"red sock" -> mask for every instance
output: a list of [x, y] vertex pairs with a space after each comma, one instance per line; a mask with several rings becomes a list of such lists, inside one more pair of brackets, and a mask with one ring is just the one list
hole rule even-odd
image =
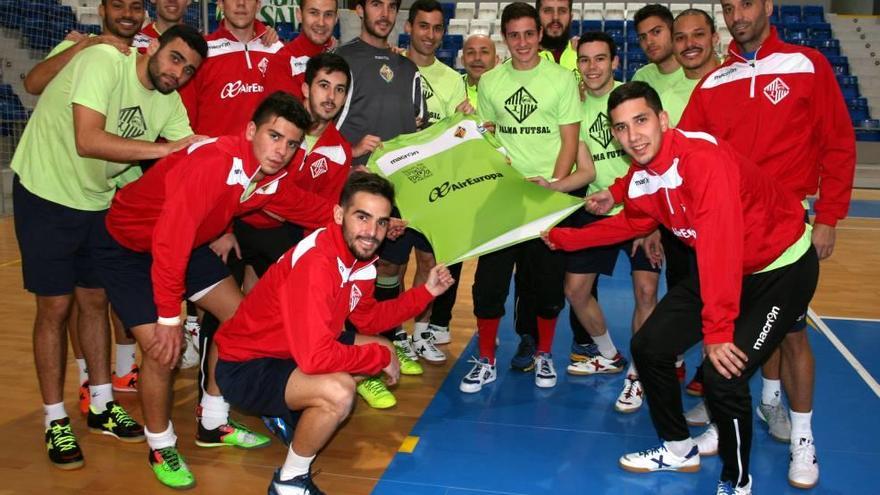
[[490, 363], [495, 363], [496, 345], [496, 339], [500, 322], [500, 318], [487, 319], [477, 318], [477, 326], [479, 334], [478, 343], [480, 358], [488, 358]]
[[537, 325], [539, 337], [537, 347], [538, 352], [543, 353], [550, 353], [555, 332], [555, 329], [557, 318], [547, 319], [537, 317]]

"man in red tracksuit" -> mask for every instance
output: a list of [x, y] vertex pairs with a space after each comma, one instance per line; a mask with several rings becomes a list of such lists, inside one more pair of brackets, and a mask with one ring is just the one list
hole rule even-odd
[[[820, 260], [830, 257], [834, 247], [836, 223], [847, 216], [855, 168], [855, 138], [852, 124], [833, 70], [825, 57], [812, 48], [784, 43], [769, 21], [773, 6], [771, 1], [723, 0], [724, 21], [733, 36], [726, 61], [697, 85], [678, 125], [680, 129], [707, 132], [726, 141], [756, 162], [759, 168], [800, 199], [817, 193], [812, 239]], [[763, 368], [764, 386], [758, 414], [767, 423], [774, 438], [790, 443], [789, 483], [797, 487], [810, 488], [818, 484], [819, 472], [811, 426], [815, 362], [807, 337], [806, 320], [802, 319], [792, 329], [779, 349]], [[790, 417], [781, 401], [780, 375], [792, 378], [784, 383], [791, 407]]]
[[[114, 308], [137, 339], [144, 353], [140, 389], [151, 465], [160, 482], [175, 488], [189, 488], [195, 481], [176, 449], [176, 437], [169, 421], [172, 376], [179, 356], [182, 337], [179, 317], [183, 295], [223, 322], [231, 317], [243, 296], [222, 262], [206, 245], [227, 230], [232, 218], [260, 208], [313, 229], [331, 219], [332, 204], [295, 186], [285, 170], [310, 123], [310, 117], [294, 97], [278, 91], [261, 103], [244, 133], [202, 141], [159, 162], [140, 179], [119, 190], [106, 217], [106, 229], [97, 248], [102, 279]], [[200, 407], [196, 444], [203, 447], [228, 446], [251, 448], [265, 445], [269, 440], [228, 419], [229, 406], [220, 395], [216, 383], [209, 383]], [[186, 192], [196, 185], [200, 194]]]
[[[260, 414], [284, 417], [296, 427], [284, 465], [274, 474], [268, 493], [321, 493], [311, 480], [310, 466], [316, 455], [350, 413], [353, 405], [357, 377], [371, 376], [384, 371], [392, 385], [399, 377], [399, 363], [390, 341], [375, 335], [416, 315], [454, 283], [448, 270], [442, 265], [433, 267], [425, 284], [411, 289], [395, 299], [379, 302], [374, 299], [377, 251], [388, 230], [393, 200], [393, 188], [387, 180], [369, 173], [358, 172], [351, 175], [342, 192], [339, 205], [334, 208], [334, 221], [308, 236], [273, 265], [245, 299], [234, 316], [221, 327], [216, 336], [220, 357], [217, 374], [221, 388], [230, 401], [240, 408]], [[344, 330], [346, 318], [358, 328], [358, 334]]]
[[299, 35], [281, 49], [276, 55], [282, 60], [283, 69], [288, 77], [280, 78], [281, 86], [277, 88], [288, 92], [302, 100], [304, 96], [302, 85], [305, 80], [306, 65], [310, 58], [331, 49], [335, 43], [333, 37], [333, 30], [337, 20], [337, 2], [333, 0], [301, 0], [301, 22]]
[[[579, 229], [556, 228], [544, 237], [549, 246], [569, 250], [612, 244], [647, 234], [662, 224], [696, 252], [698, 272], [668, 291], [632, 342], [632, 356], [641, 375], [652, 419], [663, 443], [655, 448], [622, 456], [619, 461], [622, 468], [639, 473], [660, 470], [695, 471], [700, 468], [700, 455], [695, 441], [691, 438], [682, 411], [681, 393], [674, 368], [675, 358], [702, 339], [707, 360], [704, 372], [704, 386], [708, 408], [718, 427], [720, 453], [723, 466], [717, 493], [751, 494], [749, 459], [752, 431], [751, 404], [748, 379], [769, 356], [807, 306], [818, 281], [818, 262], [798, 199], [761, 174], [755, 164], [710, 134], [669, 129], [657, 92], [641, 81], [618, 86], [610, 95], [608, 105], [613, 133], [634, 162], [624, 180], [626, 187], [622, 213]], [[587, 197], [587, 209], [600, 212], [614, 201], [610, 192], [603, 191]]]

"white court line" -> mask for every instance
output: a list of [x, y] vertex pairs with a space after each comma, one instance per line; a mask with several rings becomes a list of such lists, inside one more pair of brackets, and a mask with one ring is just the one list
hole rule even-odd
[[842, 316], [825, 316], [821, 318], [828, 320], [828, 319], [833, 320], [848, 320], [865, 322], [880, 323], [880, 319], [868, 318], [862, 318]]
[[820, 332], [827, 337], [834, 346], [843, 356], [872, 390], [879, 399], [880, 397], [880, 385], [838, 338], [823, 320], [810, 308], [808, 308], [808, 316], [814, 323]]

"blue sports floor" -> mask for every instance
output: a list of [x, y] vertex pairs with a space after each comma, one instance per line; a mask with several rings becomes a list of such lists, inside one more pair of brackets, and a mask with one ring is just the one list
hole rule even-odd
[[[477, 352], [474, 338], [411, 433], [418, 440], [411, 453], [398, 452], [372, 493], [379, 495], [593, 494], [669, 494], [714, 493], [721, 465], [717, 457], [704, 458], [699, 474], [662, 473], [632, 474], [618, 468], [617, 459], [624, 453], [654, 446], [658, 441], [645, 406], [635, 414], [624, 415], [613, 411], [613, 404], [622, 387], [623, 374], [575, 378], [565, 373], [571, 336], [566, 309], [559, 321], [553, 352], [560, 381], [554, 389], [537, 389], [533, 376], [506, 368], [518, 341], [513, 332], [510, 305], [500, 331], [498, 379], [476, 394], [464, 394], [458, 391], [459, 380], [471, 367], [466, 360]], [[880, 419], [877, 414], [880, 398], [824, 334], [813, 323], [808, 331], [817, 362], [816, 394], [813, 424], [821, 470], [820, 484], [810, 492], [794, 488], [787, 484], [788, 445], [773, 440], [756, 418], [751, 463], [754, 494], [880, 494]], [[620, 258], [614, 277], [600, 279], [600, 299], [615, 343], [629, 359], [628, 344], [632, 301], [628, 262]], [[880, 378], [880, 322], [828, 319], [824, 322], [871, 376]], [[687, 354], [688, 380], [699, 361], [699, 346]], [[760, 400], [760, 372], [753, 378], [752, 389]], [[684, 395], [686, 410], [697, 403], [697, 399]], [[695, 427], [694, 436], [703, 430]]]

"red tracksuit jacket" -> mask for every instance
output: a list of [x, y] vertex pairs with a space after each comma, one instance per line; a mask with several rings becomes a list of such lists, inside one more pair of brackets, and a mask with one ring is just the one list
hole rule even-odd
[[341, 344], [337, 340], [343, 330], [345, 320], [350, 319], [362, 334], [375, 334], [398, 325], [422, 311], [433, 298], [424, 285], [410, 289], [395, 299], [377, 303], [374, 297], [376, 270], [374, 265], [376, 258], [366, 262], [356, 260], [344, 240], [340, 226], [332, 223], [307, 237], [269, 269], [245, 298], [232, 318], [222, 325], [215, 337], [221, 359], [237, 362], [266, 357], [294, 360], [302, 371], [308, 374], [322, 374], [335, 372], [374, 375], [390, 363], [391, 354], [387, 347], [377, 344], [354, 346]]
[[704, 133], [693, 133], [673, 129], [666, 132], [658, 154], [646, 167], [633, 163], [624, 179], [627, 189], [622, 212], [580, 229], [556, 228], [550, 231], [550, 241], [566, 251], [613, 244], [649, 233], [662, 224], [696, 252], [701, 295], [704, 342], [710, 344], [733, 341], [734, 321], [738, 317], [742, 280], [744, 276], [761, 270], [774, 261], [805, 232], [804, 211], [798, 199], [778, 186], [750, 160], [737, 152], [728, 144]]
[[[324, 131], [318, 138], [310, 152], [306, 152], [306, 144], [304, 140], [292, 161], [288, 171], [292, 177], [294, 184], [303, 189], [314, 193], [324, 198], [332, 204], [338, 203], [342, 189], [351, 170], [352, 151], [349, 144], [331, 122], [327, 126]], [[256, 228], [271, 228], [280, 226], [281, 222], [262, 212], [256, 212], [242, 217], [242, 221]]]
[[260, 166], [253, 153], [251, 143], [242, 135], [225, 136], [198, 143], [160, 160], [141, 178], [118, 191], [106, 218], [107, 229], [117, 242], [134, 251], [152, 253], [153, 262], [151, 274], [155, 301], [160, 317], [174, 317], [179, 315], [184, 290], [185, 272], [192, 249], [215, 239], [225, 231], [233, 218], [258, 209], [266, 209], [292, 222], [312, 228], [324, 225], [332, 216], [332, 204], [320, 197], [295, 187], [286, 170], [262, 179], [248, 196], [247, 188]]
[[280, 61], [274, 56], [284, 45], [279, 41], [267, 48], [259, 38], [266, 32], [266, 25], [255, 21], [255, 38], [247, 43], [239, 42], [225, 27], [225, 21], [221, 21], [219, 28], [205, 38], [209, 47], [208, 56], [190, 81], [178, 91], [187, 110], [191, 126], [196, 133], [211, 136], [220, 136], [238, 133], [252, 117], [253, 113], [261, 101], [269, 94], [268, 89], [280, 85], [276, 80], [281, 72], [275, 65]]
[[812, 48], [784, 43], [778, 38], [775, 26], [771, 28], [770, 35], [757, 51], [754, 66], [742, 56], [736, 41], [731, 42], [726, 62], [704, 78], [695, 89], [678, 125], [680, 129], [706, 132], [726, 141], [753, 160], [765, 172], [802, 199], [819, 191], [819, 198], [815, 205], [817, 223], [835, 226], [838, 220], [845, 218], [849, 207], [855, 167], [855, 137], [852, 123], [832, 68], [824, 56]]
[[276, 89], [283, 90], [292, 94], [302, 101], [304, 97], [302, 90], [302, 85], [305, 81], [305, 73], [306, 65], [310, 58], [328, 50], [331, 44], [329, 40], [323, 45], [315, 45], [304, 34], [300, 34], [283, 48], [276, 55], [280, 60], [279, 64], [283, 69], [286, 77], [281, 77], [276, 80], [280, 85]]
[[160, 37], [160, 33], [155, 29], [155, 21], [143, 27], [139, 33], [135, 35], [132, 44], [140, 53], [145, 53], [150, 43]]

